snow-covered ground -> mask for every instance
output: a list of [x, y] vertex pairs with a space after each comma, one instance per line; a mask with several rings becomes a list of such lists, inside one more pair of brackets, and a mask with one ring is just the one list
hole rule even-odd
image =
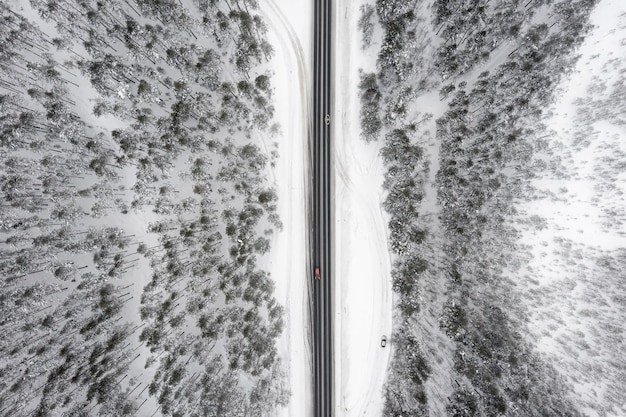
[[551, 116], [545, 121], [550, 134], [544, 156], [545, 168], [537, 170], [538, 178], [532, 182], [536, 197], [516, 206], [523, 219], [529, 220], [533, 227], [522, 226], [521, 244], [525, 246], [529, 264], [512, 275], [523, 291], [523, 304], [528, 307], [529, 330], [538, 350], [565, 376], [583, 407], [582, 411], [591, 416], [626, 416], [626, 397], [624, 390], [626, 371], [623, 361], [626, 350], [624, 342], [624, 270], [626, 183], [623, 166], [626, 153], [624, 118], [624, 41], [626, 37], [626, 3], [619, 0], [603, 0], [591, 14], [591, 23], [595, 26], [579, 50], [580, 58], [572, 74], [561, 82]]
[[306, 243], [308, 180], [306, 176], [308, 128], [308, 93], [310, 81], [310, 42], [312, 27], [310, 2], [295, 2], [288, 0], [264, 0], [259, 4], [269, 28], [268, 39], [274, 48], [273, 71], [275, 118], [281, 127], [280, 132], [273, 140], [278, 142], [279, 157], [272, 173], [279, 197], [278, 211], [284, 226], [283, 231], [275, 234], [272, 243], [272, 257], [269, 269], [276, 284], [276, 298], [285, 308], [285, 329], [279, 344], [279, 351], [285, 362], [288, 383], [292, 394], [289, 405], [280, 411], [279, 415], [287, 417], [312, 415], [311, 346], [309, 342], [309, 304], [307, 282], [307, 261], [309, 252]]
[[[375, 55], [366, 56], [360, 48], [360, 35], [357, 30], [360, 2], [337, 1], [335, 12], [335, 80], [333, 120], [335, 147], [335, 295], [335, 369], [336, 403], [335, 416], [379, 416], [382, 412], [383, 401], [382, 390], [392, 347], [380, 348], [381, 336], [391, 334], [392, 300], [389, 251], [387, 247], [386, 220], [381, 208], [383, 171], [379, 155], [380, 144], [365, 144], [359, 136], [358, 69], [375, 70]], [[270, 28], [270, 40], [275, 49], [274, 68], [276, 117], [283, 130], [278, 138], [280, 155], [274, 174], [280, 198], [279, 212], [285, 227], [283, 232], [276, 235], [273, 245], [273, 260], [271, 271], [277, 286], [277, 297], [287, 308], [286, 331], [280, 346], [283, 357], [287, 358], [292, 396], [290, 404], [281, 415], [290, 416], [311, 415], [311, 405], [308, 401], [312, 392], [310, 369], [311, 365], [308, 322], [306, 223], [307, 176], [308, 110], [311, 81], [310, 71], [312, 23], [310, 1], [266, 0], [260, 4]]]
[[[379, 153], [382, 142], [366, 144], [360, 137], [358, 86], [360, 68], [367, 72], [375, 71], [376, 53], [366, 54], [361, 50], [361, 34], [356, 27], [362, 2], [340, 0], [336, 2], [335, 29], [334, 133], [335, 147], [335, 269], [336, 285], [335, 344], [336, 416], [382, 416], [385, 375], [393, 346], [392, 340], [385, 349], [380, 346], [381, 335], [390, 335], [392, 327], [392, 295], [390, 273], [391, 263], [386, 234], [387, 219], [382, 207], [382, 186], [384, 170]], [[370, 52], [380, 47], [375, 40]]]
[[[104, 132], [126, 128], [128, 123], [112, 116], [96, 117], [92, 111], [94, 100], [98, 95], [88, 78], [82, 75], [78, 69], [74, 69], [70, 72], [73, 85], [68, 85], [69, 95], [76, 103], [72, 110], [93, 130]], [[118, 227], [132, 237], [132, 249], [136, 250], [136, 244], [142, 243], [150, 247], [157, 245], [157, 235], [147, 233], [147, 224], [159, 219], [151, 210], [131, 210], [122, 217], [115, 209], [98, 219], [85, 218], [82, 222], [87, 226], [97, 227], [105, 223], [109, 227]], [[151, 272], [148, 260], [136, 253], [132, 258], [135, 262], [132, 267], [133, 281], [128, 285], [115, 282], [115, 286], [124, 286], [129, 298], [124, 304], [123, 315], [129, 322], [136, 318], [141, 305], [142, 288], [151, 280]], [[133, 355], [141, 354], [130, 363], [128, 370], [131, 377], [119, 385], [125, 388], [131, 380], [140, 381], [141, 388], [146, 387], [152, 379], [155, 371], [155, 367], [145, 368], [146, 358], [150, 357], [150, 351], [139, 339], [139, 327], [128, 340], [133, 345]], [[28, 20], [51, 37], [59, 37], [53, 23], [43, 20], [28, 1], [11, 0], [8, 4]], [[121, 176], [122, 182], [114, 185], [123, 186], [126, 191], [131, 190], [135, 182], [135, 175], [132, 169], [127, 169]], [[141, 412], [150, 414], [159, 407], [154, 396], [147, 396], [146, 402], [141, 404]], [[56, 50], [55, 59], [62, 62], [70, 59], [69, 52]], [[78, 182], [77, 186], [89, 187], [94, 178], [89, 178], [82, 184]], [[78, 49], [79, 53], [87, 54], [84, 50]], [[42, 278], [35, 275], [36, 280]], [[134, 395], [142, 391], [138, 389]], [[72, 288], [78, 284], [71, 284]], [[130, 397], [136, 399], [140, 397]]]
[[[293, 279], [304, 277], [306, 253], [305, 242], [304, 202], [306, 194], [304, 184], [304, 147], [306, 135], [306, 89], [308, 85], [305, 71], [309, 68], [307, 59], [298, 43], [303, 40], [308, 48], [309, 25], [307, 20], [310, 15], [305, 6], [301, 4], [299, 17], [303, 21], [294, 25], [300, 30], [298, 40], [294, 35], [269, 39], [276, 48], [276, 75], [274, 82], [277, 86], [277, 114], [284, 128], [282, 138], [267, 137], [265, 145], [269, 154], [274, 140], [280, 141], [283, 156], [273, 172], [274, 178], [281, 194], [290, 197], [281, 199], [281, 215], [286, 227], [275, 241], [273, 274], [282, 285], [277, 288], [277, 297], [287, 309], [287, 330], [282, 342], [283, 351], [292, 352], [286, 362], [294, 362], [296, 366], [291, 366], [290, 381], [294, 399], [284, 414], [290, 416], [306, 416], [310, 379], [306, 364], [310, 357], [307, 339], [308, 331], [306, 327], [308, 301], [304, 279]], [[156, 370], [155, 366], [145, 369], [146, 360], [150, 355], [150, 351], [139, 339], [138, 329], [128, 340], [135, 358], [129, 366], [128, 378], [119, 386], [132, 388], [138, 381], [131, 398], [141, 404], [137, 415], [160, 415], [156, 397], [144, 393]], [[78, 69], [73, 69], [71, 81], [75, 87], [68, 86], [71, 96], [77, 103], [73, 109], [92, 130], [106, 132], [116, 128], [125, 128], [128, 124], [112, 116], [97, 117], [92, 113], [93, 100], [99, 96], [87, 77], [81, 75]], [[160, 218], [147, 208], [137, 208], [122, 216], [114, 211], [97, 220], [88, 219], [84, 221], [88, 226], [105, 224], [111, 227], [118, 227], [133, 237], [132, 250], [140, 243], [153, 247], [157, 246], [157, 235], [146, 230], [149, 223]], [[143, 289], [152, 276], [149, 260], [138, 254], [133, 254], [133, 281], [125, 289], [127, 298], [122, 316], [131, 322], [137, 318]], [[27, 1], [10, 0], [10, 5], [50, 36], [58, 36], [53, 23], [44, 21]], [[292, 17], [288, 20], [280, 14], [280, 10], [268, 0], [266, 17], [273, 28], [288, 29], [298, 19]], [[186, 188], [190, 195], [190, 183], [185, 184], [177, 169], [167, 174], [176, 191]], [[127, 169], [121, 177], [124, 181], [116, 185], [123, 185], [129, 194], [135, 182], [134, 169]], [[56, 51], [55, 58], [62, 62], [69, 58], [67, 53]], [[290, 2], [283, 1], [287, 9]], [[301, 94], [289, 94], [290, 90]], [[276, 29], [272, 34], [280, 33]]]

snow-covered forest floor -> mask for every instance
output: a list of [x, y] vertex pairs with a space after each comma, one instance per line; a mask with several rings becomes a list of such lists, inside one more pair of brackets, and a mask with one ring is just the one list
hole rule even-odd
[[520, 230], [518, 255], [521, 262], [509, 266], [505, 276], [516, 283], [521, 303], [527, 308], [528, 336], [541, 354], [555, 366], [573, 388], [573, 396], [579, 402], [581, 411], [591, 416], [616, 416], [626, 414], [626, 367], [621, 359], [626, 353], [625, 337], [626, 309], [626, 229], [626, 171], [626, 128], [624, 124], [626, 89], [624, 45], [626, 41], [626, 4], [618, 1], [602, 1], [591, 15], [591, 22], [595, 27], [588, 35], [578, 51], [580, 57], [572, 72], [556, 87], [556, 98], [545, 116], [545, 147], [536, 155], [530, 189], [521, 195], [514, 206], [517, 213], [511, 220], [512, 226]]
[[2, 219], [0, 225], [1, 313], [0, 416], [33, 415], [270, 415], [289, 402], [286, 368], [278, 348], [285, 324], [285, 309], [274, 295], [275, 284], [268, 272], [273, 236], [284, 228], [277, 213], [277, 193], [271, 180], [278, 158], [276, 138], [280, 128], [273, 119], [272, 48], [267, 40], [267, 27], [255, 2], [231, 1], [211, 5], [202, 1], [120, 1], [96, 2], [13, 0], [0, 5], [1, 30], [0, 89]]

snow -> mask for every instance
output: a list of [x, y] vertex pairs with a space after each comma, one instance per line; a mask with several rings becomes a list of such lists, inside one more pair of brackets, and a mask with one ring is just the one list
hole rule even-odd
[[419, 97], [412, 105], [413, 116], [410, 120], [423, 120], [427, 113], [434, 116], [420, 125], [419, 144], [424, 150], [424, 165], [428, 171], [424, 173], [423, 198], [419, 207], [418, 223], [420, 227], [427, 231], [430, 241], [422, 257], [429, 260], [429, 268], [420, 279], [420, 287], [421, 309], [417, 316], [418, 325], [415, 330], [419, 339], [428, 340], [431, 347], [425, 352], [429, 357], [431, 372], [423, 386], [429, 400], [429, 407], [432, 415], [445, 415], [447, 399], [454, 392], [453, 381], [450, 376], [453, 371], [453, 361], [455, 346], [452, 341], [439, 326], [439, 320], [441, 309], [447, 298], [448, 289], [445, 280], [441, 279], [441, 265], [438, 260], [443, 252], [444, 234], [439, 219], [441, 207], [437, 200], [437, 190], [436, 177], [440, 163], [440, 142], [435, 138], [436, 120], [440, 118], [448, 108], [448, 102], [439, 98], [438, 91], [434, 90]]
[[[529, 266], [511, 272], [529, 309], [529, 328], [539, 350], [569, 380], [589, 416], [626, 414], [619, 382], [626, 376], [624, 369], [609, 370], [601, 363], [617, 363], [625, 352], [623, 343], [609, 344], [612, 328], [620, 329], [625, 316], [607, 288], [614, 283], [609, 266], [603, 269], [596, 265], [605, 257], [617, 259], [626, 242], [623, 230], [626, 183], [625, 174], [602, 170], [608, 158], [623, 155], [626, 147], [620, 139], [625, 134], [623, 126], [603, 120], [595, 121], [587, 143], [578, 143], [581, 128], [578, 99], [588, 97], [599, 68], [610, 68], [600, 75], [607, 86], [613, 86], [618, 69], [610, 66], [623, 55], [625, 3], [618, 0], [602, 0], [591, 17], [596, 26], [580, 50], [581, 59], [572, 75], [561, 83], [561, 93], [547, 127], [557, 133], [554, 148], [567, 150], [560, 156], [568, 178], [544, 175], [532, 183], [544, 196], [518, 205], [520, 217], [544, 219], [546, 227], [523, 228], [520, 249], [528, 250]], [[357, 22], [362, 1], [337, 0], [335, 7], [335, 64], [333, 130], [335, 145], [335, 312], [335, 416], [377, 416], [382, 414], [385, 377], [393, 349], [393, 339], [384, 350], [380, 345], [380, 336], [392, 334], [391, 258], [385, 234], [387, 219], [381, 208], [383, 169], [379, 155], [380, 143], [365, 144], [359, 136], [358, 70], [375, 71], [377, 36], [368, 51], [362, 51]], [[309, 337], [307, 249], [306, 242], [308, 111], [311, 77], [311, 10], [308, 1], [266, 0], [261, 3], [270, 27], [270, 39], [275, 49], [276, 116], [283, 128], [278, 140], [281, 154], [273, 173], [281, 200], [279, 210], [285, 229], [274, 237], [272, 270], [277, 286], [277, 296], [287, 308], [287, 324], [280, 348], [288, 367], [292, 399], [280, 416], [311, 415], [311, 363]], [[436, 191], [431, 185], [437, 169], [438, 151], [436, 142], [429, 141], [425, 149], [430, 168], [422, 216], [436, 218]], [[447, 398], [449, 381], [444, 381], [451, 364], [442, 362], [434, 368], [429, 397]], [[424, 97], [414, 109], [434, 113], [434, 122], [446, 107], [433, 93]], [[487, 65], [490, 69], [498, 65], [514, 45], [506, 45]], [[434, 281], [426, 281], [436, 305], [443, 289]], [[451, 349], [441, 337], [437, 345], [444, 350]], [[464, 78], [471, 82], [484, 66]], [[605, 307], [589, 302], [597, 296]], [[436, 235], [438, 225], [431, 225]]]
[[[382, 414], [383, 402], [382, 390], [393, 344], [391, 339], [387, 348], [380, 348], [381, 335], [391, 335], [392, 303], [389, 251], [385, 231], [387, 222], [381, 207], [383, 170], [379, 155], [380, 144], [367, 144], [359, 137], [358, 69], [375, 70], [375, 54], [365, 55], [360, 48], [360, 34], [356, 30], [360, 4], [356, 2], [337, 1], [335, 12], [335, 87], [333, 129], [335, 144], [335, 271], [335, 301], [335, 416], [377, 416]], [[311, 84], [312, 11], [308, 1], [266, 0], [260, 4], [270, 28], [270, 41], [275, 48], [274, 67], [276, 117], [282, 127], [282, 133], [278, 138], [280, 155], [273, 173], [280, 198], [279, 213], [284, 224], [284, 231], [274, 237], [271, 272], [276, 282], [276, 297], [286, 306], [287, 314], [285, 333], [280, 343], [281, 354], [287, 361], [289, 382], [292, 392], [290, 404], [279, 414], [286, 416], [303, 416], [312, 414], [311, 395], [312, 391], [307, 282], [311, 279], [306, 268], [308, 257], [306, 242], [307, 177], [308, 109]]]
[[[598, 75], [611, 87], [618, 72], [611, 62], [622, 57], [625, 32], [626, 1], [602, 0], [591, 18], [597, 26], [580, 49], [581, 58], [573, 74], [560, 85], [561, 93], [548, 124], [566, 151], [562, 156], [568, 179], [544, 177], [532, 185], [553, 198], [539, 198], [516, 207], [524, 217], [544, 218], [547, 227], [523, 231], [520, 245], [529, 248], [530, 266], [512, 272], [522, 288], [524, 300], [529, 309], [529, 328], [541, 351], [564, 374], [585, 405], [584, 412], [590, 415], [625, 415], [623, 393], [614, 392], [626, 370], [604, 370], [602, 363], [619, 362], [625, 353], [623, 342], [613, 346], [605, 345], [608, 324], [621, 329], [625, 316], [610, 295], [611, 276], [593, 275], [599, 268], [593, 263], [626, 247], [626, 238], [621, 227], [611, 227], [611, 220], [625, 222], [626, 175], [602, 171], [608, 157], [626, 154], [624, 126], [604, 120], [594, 122], [587, 143], [579, 143], [577, 136], [581, 127], [578, 99], [587, 96]], [[369, 50], [363, 52], [357, 23], [363, 1], [337, 0], [335, 7], [335, 65], [333, 126], [335, 183], [335, 343], [335, 416], [382, 416], [384, 381], [393, 350], [392, 321], [391, 259], [386, 237], [387, 218], [382, 209], [383, 166], [379, 154], [381, 142], [367, 144], [359, 136], [358, 70], [375, 71], [377, 43], [376, 36]], [[278, 209], [284, 228], [274, 234], [268, 267], [276, 284], [276, 298], [285, 308], [285, 329], [279, 344], [292, 396], [288, 405], [279, 411], [278, 416], [312, 416], [312, 391], [309, 299], [308, 240], [309, 179], [308, 173], [312, 32], [312, 3], [307, 0], [261, 0], [260, 9], [270, 29], [269, 40], [274, 47], [273, 74], [275, 118], [282, 128], [277, 135], [262, 137], [267, 151], [277, 142], [280, 156], [270, 174], [280, 197]], [[148, 212], [134, 211], [115, 221], [107, 217], [107, 224], [119, 226], [152, 247], [155, 238], [144, 231], [153, 216]], [[115, 118], [94, 118], [90, 98], [97, 95], [85, 77], [79, 76], [77, 94], [81, 117], [98, 129], [105, 125], [110, 129]], [[432, 140], [425, 151], [431, 167], [421, 214], [435, 218], [438, 210], [433, 178], [438, 169], [438, 144]], [[148, 263], [144, 258], [134, 270], [137, 281], [130, 291], [134, 299], [126, 305], [126, 311], [137, 312], [143, 284], [149, 280]], [[142, 356], [131, 365], [130, 374], [149, 381], [155, 369], [142, 369], [149, 350], [140, 347], [136, 333], [132, 341]], [[427, 390], [447, 392], [448, 362], [435, 366]], [[414, 108], [436, 114], [431, 123], [446, 109], [434, 92], [422, 98]], [[424, 286], [432, 296], [431, 304], [440, 305], [443, 289], [438, 282], [425, 280]], [[492, 58], [488, 69], [497, 66], [513, 46], [508, 45]], [[27, 16], [41, 27], [52, 27], [40, 19], [25, 2]], [[591, 292], [607, 305], [606, 309], [589, 303]], [[153, 397], [141, 410], [147, 414], [157, 408]], [[462, 79], [471, 82], [484, 67]], [[387, 348], [379, 346], [382, 334], [388, 337]], [[583, 314], [583, 310], [598, 312], [599, 318]], [[450, 350], [441, 336], [438, 347]]]
[[298, 3], [287, 0], [264, 0], [259, 4], [269, 28], [268, 39], [275, 49], [273, 72], [275, 118], [282, 130], [274, 139], [279, 145], [278, 151], [280, 155], [272, 172], [272, 177], [279, 196], [278, 212], [284, 227], [283, 231], [275, 234], [272, 243], [272, 258], [268, 266], [276, 285], [275, 297], [285, 308], [285, 329], [277, 347], [287, 369], [288, 384], [292, 394], [288, 405], [279, 411], [278, 415], [287, 417], [312, 415], [311, 346], [309, 342], [309, 328], [307, 274], [308, 255], [306, 225], [306, 216], [308, 192], [308, 179], [305, 175], [308, 125], [307, 120], [308, 89], [310, 84], [310, 35], [312, 28], [308, 18], [310, 10], [309, 2]]
[[[75, 86], [67, 85], [71, 97], [76, 103], [73, 109], [87, 125], [88, 131], [96, 132], [106, 132], [118, 128], [125, 128], [128, 124], [113, 116], [97, 117], [92, 112], [94, 98], [99, 97], [88, 78], [82, 75], [78, 69], [74, 68], [69, 73], [73, 75], [70, 79]], [[100, 219], [83, 218], [81, 222], [87, 226], [101, 227], [103, 225], [120, 228], [125, 234], [134, 236], [132, 240], [131, 250], [135, 250], [138, 243], [144, 243], [149, 247], [155, 246], [157, 242], [156, 235], [147, 233], [147, 225], [158, 218], [151, 211], [141, 210], [131, 210], [121, 217], [116, 210], [112, 210]], [[127, 290], [129, 296], [122, 311], [122, 315], [133, 327], [137, 324], [131, 320], [136, 318], [139, 310], [143, 286], [150, 281], [151, 271], [148, 260], [138, 254], [132, 258], [137, 260], [132, 269], [133, 280]], [[128, 373], [131, 377], [121, 386], [126, 387], [131, 379], [140, 380], [144, 387], [152, 380], [156, 367], [145, 368], [145, 361], [150, 355], [150, 350], [139, 341], [140, 328], [138, 328], [128, 340], [134, 348], [133, 354], [140, 353], [139, 357], [135, 358], [129, 366]], [[11, 1], [11, 8], [17, 11], [37, 27], [51, 37], [57, 37], [58, 33], [53, 24], [42, 19], [29, 2]], [[135, 182], [134, 170], [128, 168], [120, 175], [121, 181], [114, 184], [116, 186], [123, 186], [126, 191], [131, 190]], [[155, 397], [150, 396], [142, 407], [142, 412], [152, 411], [158, 407]], [[55, 58], [59, 63], [71, 59], [69, 52], [55, 51]], [[118, 287], [126, 286], [126, 282], [117, 281], [112, 282]], [[89, 178], [83, 186], [93, 185], [93, 178]], [[86, 55], [86, 52], [77, 46], [79, 52]], [[37, 281], [42, 277], [35, 275]], [[84, 184], [78, 183], [79, 188]], [[76, 283], [68, 286], [75, 287]], [[138, 390], [134, 395], [142, 390]]]
[[625, 313], [619, 297], [623, 294], [623, 271], [619, 267], [626, 244], [626, 237], [623, 233], [626, 179], [621, 168], [626, 149], [623, 139], [626, 130], [617, 118], [623, 116], [623, 101], [611, 96], [623, 82], [623, 43], [626, 36], [626, 3], [618, 0], [602, 0], [591, 15], [591, 23], [595, 26], [578, 51], [580, 58], [572, 74], [560, 83], [558, 97], [551, 110], [553, 115], [545, 121], [550, 134], [547, 154], [540, 157], [551, 164], [531, 183], [537, 194], [533, 200], [519, 203], [516, 208], [523, 219], [535, 219], [533, 228], [523, 227], [520, 243], [530, 260], [526, 267], [512, 273], [512, 279], [521, 285], [523, 304], [528, 308], [529, 330], [539, 352], [555, 366], [573, 388], [576, 399], [582, 406], [581, 411], [590, 416], [622, 416], [626, 414], [626, 398], [623, 392], [623, 383], [626, 371], [621, 364], [626, 348], [622, 341]]
[[[361, 51], [360, 31], [356, 30], [362, 2], [339, 0], [336, 7], [335, 24], [335, 96], [334, 100], [335, 180], [335, 271], [336, 283], [335, 338], [335, 369], [336, 403], [335, 416], [380, 416], [383, 409], [383, 389], [387, 367], [391, 357], [393, 342], [390, 337], [386, 348], [380, 347], [381, 335], [390, 336], [392, 328], [392, 296], [390, 272], [391, 266], [390, 252], [385, 235], [387, 220], [382, 210], [382, 186], [384, 169], [379, 154], [382, 142], [367, 144], [360, 138], [358, 86], [360, 68], [367, 72], [375, 71], [376, 54]], [[379, 46], [375, 38], [370, 51]]]

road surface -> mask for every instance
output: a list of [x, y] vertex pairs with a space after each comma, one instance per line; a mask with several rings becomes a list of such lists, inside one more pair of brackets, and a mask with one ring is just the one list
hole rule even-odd
[[[331, 256], [332, 244], [331, 226], [332, 222], [332, 197], [331, 135], [332, 112], [330, 108], [331, 94], [331, 0], [314, 0], [313, 74], [312, 141], [312, 173], [313, 177], [312, 216], [312, 244], [313, 310], [313, 364], [314, 386], [314, 417], [331, 417], [334, 403], [333, 394], [333, 348], [331, 315], [332, 311], [332, 260]], [[319, 279], [316, 279], [314, 268], [319, 268]]]

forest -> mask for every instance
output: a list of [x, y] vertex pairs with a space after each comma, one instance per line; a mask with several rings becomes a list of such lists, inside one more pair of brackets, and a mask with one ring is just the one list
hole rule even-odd
[[[533, 328], [534, 309], [558, 311], [561, 307], [550, 292], [557, 291], [566, 299], [574, 286], [589, 285], [591, 272], [600, 277], [608, 292], [606, 302], [588, 294], [577, 302], [593, 305], [584, 313], [570, 303], [569, 307], [578, 324], [586, 322], [605, 329], [608, 322], [621, 326], [612, 316], [623, 317], [623, 309], [607, 299], [620, 296], [620, 274], [609, 278], [605, 268], [618, 268], [620, 252], [598, 253], [594, 248], [555, 239], [555, 257], [577, 247], [577, 268], [556, 260], [564, 275], [573, 275], [542, 293], [537, 287], [549, 270], [532, 268], [538, 242], [530, 240], [534, 234], [553, 226], [552, 220], [520, 210], [538, 200], [567, 202], [564, 188], [558, 196], [539, 187], [541, 179], [558, 182], [577, 175], [564, 146], [546, 126], [552, 114], [545, 111], [557, 101], [557, 85], [570, 74], [578, 59], [576, 52], [591, 29], [589, 18], [597, 0], [505, 0], [403, 1], [381, 0], [363, 7], [359, 23], [365, 52], [377, 54], [377, 72], [360, 73], [361, 135], [365, 141], [379, 141], [384, 165], [385, 209], [389, 215], [389, 245], [393, 252], [392, 282], [395, 295], [393, 357], [385, 389], [385, 416], [582, 416], [586, 407], [601, 415], [620, 415], [623, 368], [600, 343], [624, 350], [615, 335], [623, 333], [617, 328], [607, 329], [607, 336], [577, 327], [560, 331], [561, 357], [545, 356], [536, 341], [545, 336]], [[589, 135], [591, 122], [623, 117], [615, 95], [624, 90], [618, 80], [612, 95], [598, 107], [601, 119], [592, 119], [589, 107], [581, 105], [580, 142]], [[603, 385], [609, 393], [604, 400], [577, 396], [573, 387], [582, 379]], [[603, 173], [615, 191], [617, 170]], [[562, 320], [549, 324], [551, 332], [568, 327]], [[606, 221], [619, 221], [622, 216], [613, 210]], [[379, 27], [380, 39], [371, 41]], [[581, 361], [580, 354], [596, 358]], [[602, 207], [615, 207], [608, 199]], [[586, 372], [571, 371], [585, 366]], [[605, 354], [597, 359], [597, 348]], [[569, 366], [556, 366], [566, 360]]]
[[0, 293], [0, 416], [118, 416], [159, 413], [168, 416], [220, 416], [269, 415], [290, 397], [275, 344], [283, 329], [283, 308], [273, 297], [274, 282], [257, 261], [270, 250], [270, 235], [282, 227], [276, 211], [277, 196], [265, 177], [277, 154], [274, 145], [261, 146], [260, 132], [270, 139], [278, 127], [273, 124], [272, 81], [267, 64], [273, 53], [256, 0], [109, 0], [33, 0], [29, 2], [3, 2], [0, 6], [0, 181], [2, 212], [0, 227], [0, 268], [3, 284]]

